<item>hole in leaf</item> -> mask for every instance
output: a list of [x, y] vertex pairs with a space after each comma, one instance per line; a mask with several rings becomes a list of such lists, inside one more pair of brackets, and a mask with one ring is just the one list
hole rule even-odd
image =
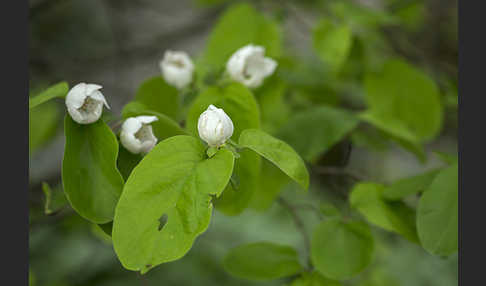
[[162, 229], [166, 224], [168, 220], [168, 216], [167, 214], [163, 214], [159, 219], [159, 223], [158, 230], [161, 231]]

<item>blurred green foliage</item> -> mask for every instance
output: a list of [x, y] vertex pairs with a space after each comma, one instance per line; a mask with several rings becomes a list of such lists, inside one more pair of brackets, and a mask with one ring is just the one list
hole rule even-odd
[[[222, 13], [210, 31], [203, 51], [196, 59], [196, 82], [181, 101], [181, 94], [157, 75], [144, 81], [119, 116], [107, 116], [102, 119], [110, 123], [135, 115], [150, 114], [159, 118], [153, 129], [160, 140], [175, 135], [189, 133], [197, 136], [196, 123], [200, 113], [211, 103], [223, 108], [235, 123], [234, 142], [245, 129], [259, 128], [291, 145], [304, 160], [311, 176], [309, 193], [305, 193], [273, 164], [249, 150], [242, 151], [234, 166], [235, 172], [221, 197], [214, 200], [216, 210], [207, 232], [200, 236], [182, 259], [160, 265], [142, 276], [124, 269], [114, 252], [110, 234], [112, 223], [97, 225], [80, 218], [66, 202], [59, 179], [48, 183], [31, 182], [29, 257], [30, 263], [29, 284], [42, 286], [135, 285], [205, 285], [273, 285], [442, 286], [457, 285], [457, 155], [437, 152], [437, 157], [429, 156], [443, 140], [455, 136], [458, 96], [455, 54], [457, 50], [457, 19], [453, 18], [446, 24], [433, 22], [440, 18], [435, 13], [455, 15], [458, 5], [450, 5], [452, 12], [436, 8], [433, 1], [383, 1], [382, 6], [363, 5], [355, 1], [190, 0], [199, 9], [221, 9]], [[231, 83], [224, 74], [225, 62], [237, 49], [249, 43], [265, 46], [266, 55], [278, 61], [278, 70], [254, 91], [237, 83]], [[46, 101], [65, 95], [65, 85], [45, 89], [44, 96], [30, 99], [29, 122], [29, 154], [40, 153], [56, 135], [62, 124], [62, 113], [56, 101]], [[357, 154], [389, 158], [391, 164], [371, 167], [378, 170], [391, 166], [404, 176], [398, 180], [370, 175], [374, 169], [355, 173], [349, 158]], [[117, 167], [125, 180], [143, 157], [130, 154], [121, 145], [103, 154], [118, 153]], [[393, 154], [404, 151], [410, 152], [420, 170], [410, 177]], [[291, 29], [302, 38], [303, 56], [292, 45]], [[75, 50], [91, 51], [95, 47], [85, 38], [74, 41], [81, 44]], [[133, 229], [128, 223], [124, 229], [129, 251]], [[140, 181], [155, 180], [162, 175], [155, 170]], [[271, 160], [275, 153], [252, 148]], [[76, 150], [82, 161], [91, 156], [89, 152]], [[94, 197], [100, 197], [99, 188], [89, 188]], [[258, 241], [268, 241], [261, 249], [253, 247]], [[40, 32], [47, 28], [37, 23], [33, 30]], [[311, 237], [310, 250], [306, 245], [306, 234]], [[149, 201], [136, 212], [141, 212], [153, 202]], [[66, 39], [66, 47], [77, 46]], [[434, 163], [438, 156], [445, 162]], [[54, 32], [49, 34], [50, 39], [57, 38]], [[310, 264], [314, 266], [313, 272], [306, 268]], [[262, 282], [252, 280], [275, 279]]]

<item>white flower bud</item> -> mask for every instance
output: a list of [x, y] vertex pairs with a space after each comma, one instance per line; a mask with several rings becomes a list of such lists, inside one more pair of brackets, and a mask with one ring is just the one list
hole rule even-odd
[[103, 106], [104, 105], [108, 108], [110, 108], [100, 90], [102, 86], [94, 84], [79, 83], [70, 90], [67, 95], [65, 101], [68, 112], [74, 121], [80, 124], [89, 124], [97, 121], [101, 117]]
[[162, 71], [162, 74], [167, 83], [174, 86], [179, 89], [181, 89], [187, 86], [191, 83], [193, 75], [194, 66], [188, 54], [182, 51], [171, 51], [169, 50], [165, 52], [163, 60], [160, 63], [160, 67]]
[[250, 44], [237, 50], [229, 59], [226, 66], [226, 70], [232, 79], [241, 83], [250, 88], [255, 88], [260, 86], [263, 82], [264, 78], [271, 75], [275, 70], [277, 66], [277, 62], [268, 57], [264, 57], [265, 51], [264, 47]]
[[225, 143], [232, 135], [234, 129], [232, 121], [229, 116], [225, 113], [223, 109], [217, 108], [213, 105], [210, 105], [200, 116], [198, 122], [198, 131], [200, 138], [207, 142], [210, 147], [218, 147]]
[[152, 128], [151, 123], [159, 119], [155, 116], [139, 116], [126, 119], [121, 128], [120, 139], [123, 146], [129, 151], [135, 154], [143, 153], [147, 153], [155, 146], [157, 142], [157, 138], [154, 136]]

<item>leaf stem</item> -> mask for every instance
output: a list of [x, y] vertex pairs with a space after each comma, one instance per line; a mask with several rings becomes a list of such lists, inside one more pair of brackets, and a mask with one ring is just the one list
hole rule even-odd
[[300, 217], [297, 212], [297, 209], [286, 200], [282, 197], [279, 197], [276, 201], [290, 213], [297, 228], [300, 232], [301, 233], [303, 238], [307, 261], [306, 269], [311, 269], [310, 265], [309, 260], [311, 248], [310, 242], [310, 238], [306, 231], [305, 226], [302, 219]]

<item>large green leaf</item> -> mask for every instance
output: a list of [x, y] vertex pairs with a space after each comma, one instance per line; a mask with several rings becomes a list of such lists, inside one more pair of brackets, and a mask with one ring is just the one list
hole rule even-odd
[[369, 107], [367, 114], [364, 119], [385, 131], [415, 143], [422, 142], [432, 139], [437, 135], [440, 130], [442, 122], [442, 106], [440, 100], [438, 88], [434, 81], [421, 71], [401, 60], [395, 59], [386, 62], [383, 69], [380, 74], [368, 74], [365, 79], [365, 83], [366, 97]]
[[291, 282], [290, 286], [340, 286], [342, 285], [339, 281], [331, 280], [323, 276], [316, 271], [311, 272], [313, 273], [308, 273], [306, 272], [302, 273], [302, 275]]
[[108, 126], [101, 120], [91, 124], [83, 125], [75, 123], [70, 116], [66, 115], [64, 124], [66, 140], [64, 155], [62, 166], [62, 178], [64, 191], [68, 200], [73, 208], [83, 217], [95, 223], [107, 223], [113, 219], [114, 211], [122, 190], [124, 182], [122, 177], [117, 168], [116, 164], [118, 153], [118, 142], [116, 137]]
[[417, 226], [419, 238], [421, 243], [426, 250], [433, 254], [447, 256], [456, 252], [458, 248], [458, 164], [455, 163], [442, 171], [437, 175], [432, 183], [423, 194], [419, 202], [417, 213]]
[[385, 201], [382, 196], [385, 186], [373, 183], [360, 183], [353, 188], [349, 199], [352, 207], [357, 209], [366, 219], [372, 223], [389, 231], [393, 231], [402, 235], [409, 240], [413, 242], [418, 242], [415, 223], [415, 211], [401, 202], [393, 202]]
[[161, 76], [157, 76], [147, 80], [142, 83], [137, 91], [134, 101], [141, 103], [150, 108], [150, 110], [166, 115], [173, 119], [177, 119], [179, 112], [179, 97], [178, 90], [174, 87], [166, 83]]
[[309, 183], [309, 175], [304, 162], [298, 154], [285, 142], [271, 136], [263, 131], [256, 129], [247, 129], [242, 132], [239, 139], [239, 143], [241, 147], [248, 148], [256, 152], [274, 164], [295, 181], [307, 190]]
[[262, 166], [261, 173], [258, 187], [253, 194], [251, 199], [250, 206], [254, 209], [260, 211], [264, 211], [268, 209], [276, 198], [284, 186], [290, 182], [290, 178], [277, 167], [268, 160], [262, 160]]
[[223, 14], [214, 27], [209, 37], [205, 51], [203, 55], [200, 67], [207, 69], [211, 67], [218, 69], [224, 67], [226, 62], [233, 53], [240, 48], [248, 44], [264, 46], [266, 51], [265, 55], [271, 57], [277, 57], [280, 55], [282, 42], [280, 29], [275, 22], [266, 18], [250, 5], [246, 3], [232, 5], [224, 14]]
[[326, 277], [338, 280], [352, 277], [362, 271], [371, 262], [374, 248], [374, 242], [368, 225], [362, 222], [356, 221], [345, 222], [338, 218], [334, 218], [328, 220], [322, 221], [315, 229], [312, 236], [311, 247], [311, 259], [317, 270]]
[[[251, 92], [244, 85], [237, 83], [233, 83], [222, 87], [211, 87], [202, 92], [194, 101], [188, 113], [187, 122], [187, 130], [195, 136], [198, 136], [197, 123], [200, 114], [205, 111], [210, 104], [223, 109], [232, 120], [234, 125], [234, 129], [233, 138], [238, 138], [240, 134], [244, 129], [260, 127], [260, 117], [258, 105]], [[253, 192], [258, 188], [261, 159], [258, 155], [253, 152], [245, 149], [240, 155], [236, 162], [234, 175], [240, 183], [236, 190], [232, 185], [229, 185], [221, 197], [214, 202], [217, 209], [228, 215], [236, 215], [240, 213], [248, 206]]]
[[386, 187], [383, 192], [383, 197], [388, 200], [399, 200], [407, 196], [415, 194], [424, 190], [431, 184], [433, 180], [439, 172], [439, 170], [432, 170], [421, 174], [407, 178], [401, 179]]
[[344, 110], [327, 106], [320, 106], [300, 113], [291, 118], [278, 133], [278, 137], [287, 142], [306, 160], [312, 162], [318, 159], [319, 155], [323, 154], [340, 141], [356, 127], [359, 121], [354, 115]]
[[159, 112], [155, 111], [144, 104], [136, 101], [132, 101], [124, 106], [122, 110], [122, 117], [125, 119], [129, 117], [144, 115], [150, 115], [155, 116], [159, 119], [156, 121], [151, 123], [153, 130], [155, 136], [160, 140], [173, 136], [178, 135], [184, 135], [186, 134], [185, 130], [181, 128], [179, 124], [170, 117], [166, 115]]
[[345, 61], [350, 53], [352, 44], [352, 33], [350, 28], [346, 25], [338, 25], [326, 19], [319, 20], [319, 22], [313, 32], [313, 47], [320, 59], [329, 66], [332, 71], [337, 72]]
[[270, 280], [293, 275], [303, 270], [298, 261], [298, 254], [292, 247], [266, 242], [258, 242], [239, 246], [230, 250], [224, 259], [223, 265], [228, 272], [236, 276], [253, 280]]
[[66, 96], [69, 90], [69, 85], [65, 82], [60, 82], [50, 87], [36, 96], [29, 98], [29, 109], [31, 109], [37, 106], [54, 98], [61, 98]]
[[189, 251], [196, 237], [207, 229], [212, 211], [211, 196], [219, 196], [228, 183], [233, 170], [234, 158], [233, 153], [225, 148], [221, 149], [210, 159], [206, 158], [205, 148], [199, 139], [189, 136], [179, 135], [167, 139], [159, 143], [135, 168], [126, 182], [121, 198], [116, 208], [112, 236], [115, 250], [123, 266], [130, 270], [145, 272], [159, 264], [179, 259]]

